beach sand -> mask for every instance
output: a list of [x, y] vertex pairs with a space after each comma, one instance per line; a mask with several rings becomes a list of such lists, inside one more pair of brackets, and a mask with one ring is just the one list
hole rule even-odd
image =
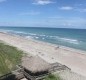
[[78, 74], [86, 77], [86, 52], [84, 51], [82, 51], [74, 49], [61, 46], [57, 47], [59, 46], [52, 44], [39, 41], [38, 41], [31, 39], [27, 39], [23, 37], [12, 35], [5, 33], [0, 33], [0, 40], [1, 40], [7, 43], [8, 44], [9, 44], [18, 48], [24, 51], [29, 54], [33, 55], [37, 55], [41, 57], [43, 59], [50, 63], [53, 63], [58, 62], [69, 67], [70, 68], [72, 69], [70, 70]]
[[55, 72], [54, 74], [58, 76], [59, 75], [61, 79], [62, 80], [86, 80], [86, 77], [84, 77], [69, 70], [62, 70], [64, 71]]

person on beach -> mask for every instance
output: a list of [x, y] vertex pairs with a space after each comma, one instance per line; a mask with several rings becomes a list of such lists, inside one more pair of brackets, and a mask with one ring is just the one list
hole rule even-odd
[[55, 49], [56, 50], [60, 47], [58, 46], [56, 46]]

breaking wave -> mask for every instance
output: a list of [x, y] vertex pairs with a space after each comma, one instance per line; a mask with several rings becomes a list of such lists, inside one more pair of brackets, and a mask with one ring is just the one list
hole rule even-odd
[[26, 37], [26, 38], [30, 38], [37, 39], [45, 40], [49, 39], [50, 40], [61, 41], [73, 44], [78, 44], [82, 41], [80, 41], [76, 39], [66, 38], [67, 37], [54, 36], [42, 34], [29, 33], [20, 31], [8, 30], [6, 30], [0, 29], [0, 32], [6, 32], [4, 33], [8, 32], [6, 33], [11, 33], [19, 35], [22, 35]]

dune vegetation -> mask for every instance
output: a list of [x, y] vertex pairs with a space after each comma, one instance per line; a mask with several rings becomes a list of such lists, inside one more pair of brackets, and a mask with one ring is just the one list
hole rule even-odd
[[16, 65], [17, 65], [21, 63], [21, 59], [23, 55], [23, 52], [17, 49], [16, 47], [10, 46], [0, 42], [0, 76], [8, 73], [15, 69]]
[[62, 79], [58, 76], [60, 75], [56, 76], [54, 74], [50, 74], [43, 80], [60, 80]]

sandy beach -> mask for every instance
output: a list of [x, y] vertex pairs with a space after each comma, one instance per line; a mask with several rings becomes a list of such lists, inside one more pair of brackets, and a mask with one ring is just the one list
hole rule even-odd
[[19, 36], [11, 35], [10, 35], [6, 33], [0, 33], [0, 40], [1, 40], [7, 43], [8, 44], [9, 44], [18, 48], [24, 51], [29, 54], [33, 55], [37, 55], [41, 57], [43, 59], [50, 63], [53, 63], [58, 62], [69, 67], [73, 72], [78, 73], [78, 74], [86, 77], [86, 52], [84, 51], [77, 50], [70, 48], [59, 46], [59, 47], [56, 45], [52, 44], [39, 41], [38, 41], [31, 39], [24, 38]]

